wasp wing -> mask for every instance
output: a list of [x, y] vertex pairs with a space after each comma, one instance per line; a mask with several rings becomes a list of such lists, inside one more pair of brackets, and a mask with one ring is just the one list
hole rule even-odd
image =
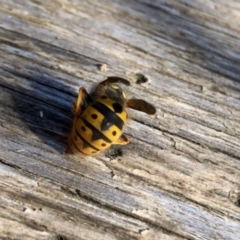
[[156, 108], [151, 104], [141, 99], [128, 99], [127, 102], [127, 107], [140, 111], [146, 113], [150, 115], [152, 115], [156, 113]]

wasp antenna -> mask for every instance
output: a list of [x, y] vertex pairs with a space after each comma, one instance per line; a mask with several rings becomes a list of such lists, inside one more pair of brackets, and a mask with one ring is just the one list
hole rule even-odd
[[103, 81], [98, 85], [102, 85], [102, 86], [113, 83], [121, 83], [127, 86], [130, 86], [130, 82], [127, 80], [119, 77], [111, 76], [107, 78], [107, 79]]

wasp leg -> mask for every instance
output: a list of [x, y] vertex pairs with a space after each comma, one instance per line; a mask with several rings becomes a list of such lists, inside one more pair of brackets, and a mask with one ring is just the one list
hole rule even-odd
[[87, 101], [87, 102], [91, 101], [91, 99], [90, 95], [89, 95], [84, 87], [80, 87], [82, 88], [79, 88], [79, 92], [78, 95], [77, 100], [73, 102], [74, 108], [73, 106], [72, 113], [76, 116], [77, 116], [81, 115], [83, 108], [85, 102]]
[[122, 136], [116, 141], [112, 143], [114, 144], [121, 145], [125, 145], [129, 143], [129, 139], [126, 135], [122, 134]]
[[146, 113], [150, 115], [152, 115], [156, 113], [156, 108], [151, 104], [141, 99], [128, 99], [126, 104], [127, 106], [128, 107], [142, 112]]
[[130, 85], [130, 82], [128, 80], [118, 77], [110, 76], [112, 77], [109, 77], [105, 80], [98, 84], [101, 86], [104, 86], [108, 84], [115, 83], [121, 83], [128, 86]]
[[[73, 123], [73, 126], [75, 126], [75, 121], [76, 123], [77, 119], [81, 114], [83, 110], [85, 100], [87, 102], [91, 101], [91, 99], [90, 95], [89, 95], [84, 87], [81, 87], [80, 89], [79, 87], [79, 91], [77, 99], [73, 103], [74, 107], [73, 105], [72, 113], [75, 115]], [[65, 150], [65, 154], [69, 153], [71, 149], [70, 148], [69, 144], [68, 144]], [[64, 136], [64, 138], [69, 139], [70, 136]]]

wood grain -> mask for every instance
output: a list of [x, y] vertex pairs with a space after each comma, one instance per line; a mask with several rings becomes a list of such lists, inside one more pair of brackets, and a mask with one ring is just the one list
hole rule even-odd
[[[27, 0], [23, 1], [1, 0], [0, 15], [0, 190], [0, 239], [145, 239], [153, 240], [208, 239], [239, 240], [240, 222], [240, 129], [240, 44], [239, 40], [240, 24], [240, 2], [232, 0], [226, 1], [175, 0], [97, 1], [62, 0], [46, 1]], [[76, 156], [63, 154], [66, 146], [62, 136], [67, 135], [74, 119], [71, 113], [72, 103], [76, 96], [80, 86], [90, 89], [108, 76], [117, 76], [129, 79], [132, 86], [125, 89], [129, 96], [144, 99], [155, 105], [157, 113], [153, 116], [129, 110], [131, 118], [125, 130], [131, 141], [129, 145], [111, 150], [96, 156], [81, 158]], [[137, 84], [135, 77], [140, 73], [148, 79], [147, 83]], [[101, 64], [108, 67], [100, 70]]]

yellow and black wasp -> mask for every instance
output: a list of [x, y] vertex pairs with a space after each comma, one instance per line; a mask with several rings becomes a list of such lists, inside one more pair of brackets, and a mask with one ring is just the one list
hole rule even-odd
[[92, 94], [88, 94], [84, 87], [80, 87], [77, 99], [74, 103], [74, 107], [72, 111], [75, 117], [74, 118], [73, 124], [69, 138], [68, 145], [66, 149], [66, 154], [70, 149], [73, 154], [92, 155], [108, 149], [113, 144], [117, 144], [124, 145], [129, 143], [128, 137], [123, 133], [123, 129], [128, 119], [128, 115], [125, 109], [128, 107], [146, 113], [150, 115], [155, 114], [156, 110], [154, 106], [147, 102], [141, 99], [127, 99], [126, 95], [122, 89], [115, 83], [121, 83], [129, 87], [130, 83], [128, 80], [121, 78], [112, 76], [101, 82], [99, 84], [93, 92]]

